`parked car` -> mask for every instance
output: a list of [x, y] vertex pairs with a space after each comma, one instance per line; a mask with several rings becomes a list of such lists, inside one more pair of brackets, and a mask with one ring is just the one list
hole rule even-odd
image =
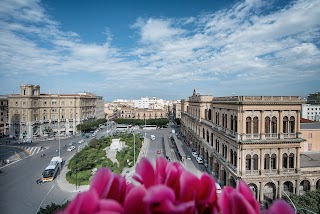
[[68, 151], [73, 151], [75, 148], [75, 146], [71, 146], [71, 147], [66, 150]]
[[74, 145], [75, 142], [73, 141], [69, 143], [70, 146]]
[[196, 152], [192, 152], [192, 154], [194, 157], [198, 157], [198, 154]]
[[191, 157], [188, 155], [186, 156], [187, 160], [191, 160]]
[[199, 157], [196, 158], [196, 159], [199, 164], [203, 164], [203, 160]]

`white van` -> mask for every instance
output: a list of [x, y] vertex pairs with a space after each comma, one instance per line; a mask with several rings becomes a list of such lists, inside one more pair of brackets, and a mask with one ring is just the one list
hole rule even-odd
[[155, 136], [153, 135], [150, 136], [151, 140], [155, 140]]

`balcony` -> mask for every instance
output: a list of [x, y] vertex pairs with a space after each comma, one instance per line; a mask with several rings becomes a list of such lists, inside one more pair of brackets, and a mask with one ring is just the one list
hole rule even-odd
[[246, 175], [256, 176], [259, 175], [259, 170], [246, 170]]
[[284, 133], [283, 136], [285, 138], [296, 138], [296, 134], [294, 133]]
[[283, 170], [283, 174], [291, 174], [296, 172], [295, 168], [284, 168]]
[[264, 172], [264, 174], [268, 175], [271, 174], [277, 174], [277, 169], [266, 169]]

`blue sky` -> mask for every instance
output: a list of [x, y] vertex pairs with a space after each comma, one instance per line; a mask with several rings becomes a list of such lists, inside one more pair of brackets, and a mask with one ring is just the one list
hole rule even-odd
[[0, 94], [19, 93], [19, 84], [40, 84], [42, 93], [75, 93], [88, 91], [104, 96], [104, 100], [125, 99], [138, 99], [145, 96], [154, 96], [165, 99], [184, 99], [191, 95], [194, 89], [201, 93], [216, 96], [245, 95], [296, 95], [303, 96], [320, 91], [320, 0], [301, 0], [293, 1], [275, 0], [271, 1], [253, 0], [242, 1], [192, 0], [147, 0], [143, 1], [121, 0], [102, 1], [98, 0], [66, 1], [49, 0], [45, 1], [33, 0], [1, 0], [0, 5]]

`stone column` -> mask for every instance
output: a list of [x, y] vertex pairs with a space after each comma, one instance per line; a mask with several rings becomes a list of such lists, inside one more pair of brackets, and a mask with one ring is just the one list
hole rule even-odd
[[260, 149], [260, 169], [259, 167], [260, 171], [260, 175], [263, 175], [264, 173], [264, 158], [263, 149]]
[[301, 170], [300, 167], [300, 155], [299, 148], [296, 148], [296, 156], [295, 160], [296, 160], [295, 166], [297, 174], [298, 172], [299, 174]]
[[283, 171], [282, 165], [283, 167], [282, 160], [282, 154], [281, 156], [282, 150], [280, 149], [278, 149], [278, 174], [281, 174]]
[[281, 181], [277, 181], [278, 183], [278, 189], [277, 187], [278, 193], [278, 197], [276, 198], [281, 198], [282, 196], [282, 185]]
[[296, 111], [297, 117], [296, 116], [295, 127], [295, 132], [297, 133], [296, 136], [296, 137], [300, 137], [298, 135], [299, 132], [300, 134], [300, 111]]
[[278, 131], [279, 136], [280, 134], [280, 139], [284, 139], [282, 126], [283, 124], [283, 113], [281, 109], [279, 112], [278, 125], [277, 129]]
[[264, 201], [263, 193], [263, 189], [264, 185], [263, 182], [259, 182], [259, 187], [260, 185], [259, 190], [259, 201], [262, 202]]
[[244, 151], [246, 150], [242, 150], [241, 153], [241, 163], [240, 168], [241, 176], [245, 175], [246, 173], [245, 172], [246, 158]]
[[261, 118], [260, 124], [260, 128], [259, 132], [261, 137], [261, 140], [265, 140], [265, 121], [264, 110], [262, 110], [260, 114], [261, 115], [260, 119]]

